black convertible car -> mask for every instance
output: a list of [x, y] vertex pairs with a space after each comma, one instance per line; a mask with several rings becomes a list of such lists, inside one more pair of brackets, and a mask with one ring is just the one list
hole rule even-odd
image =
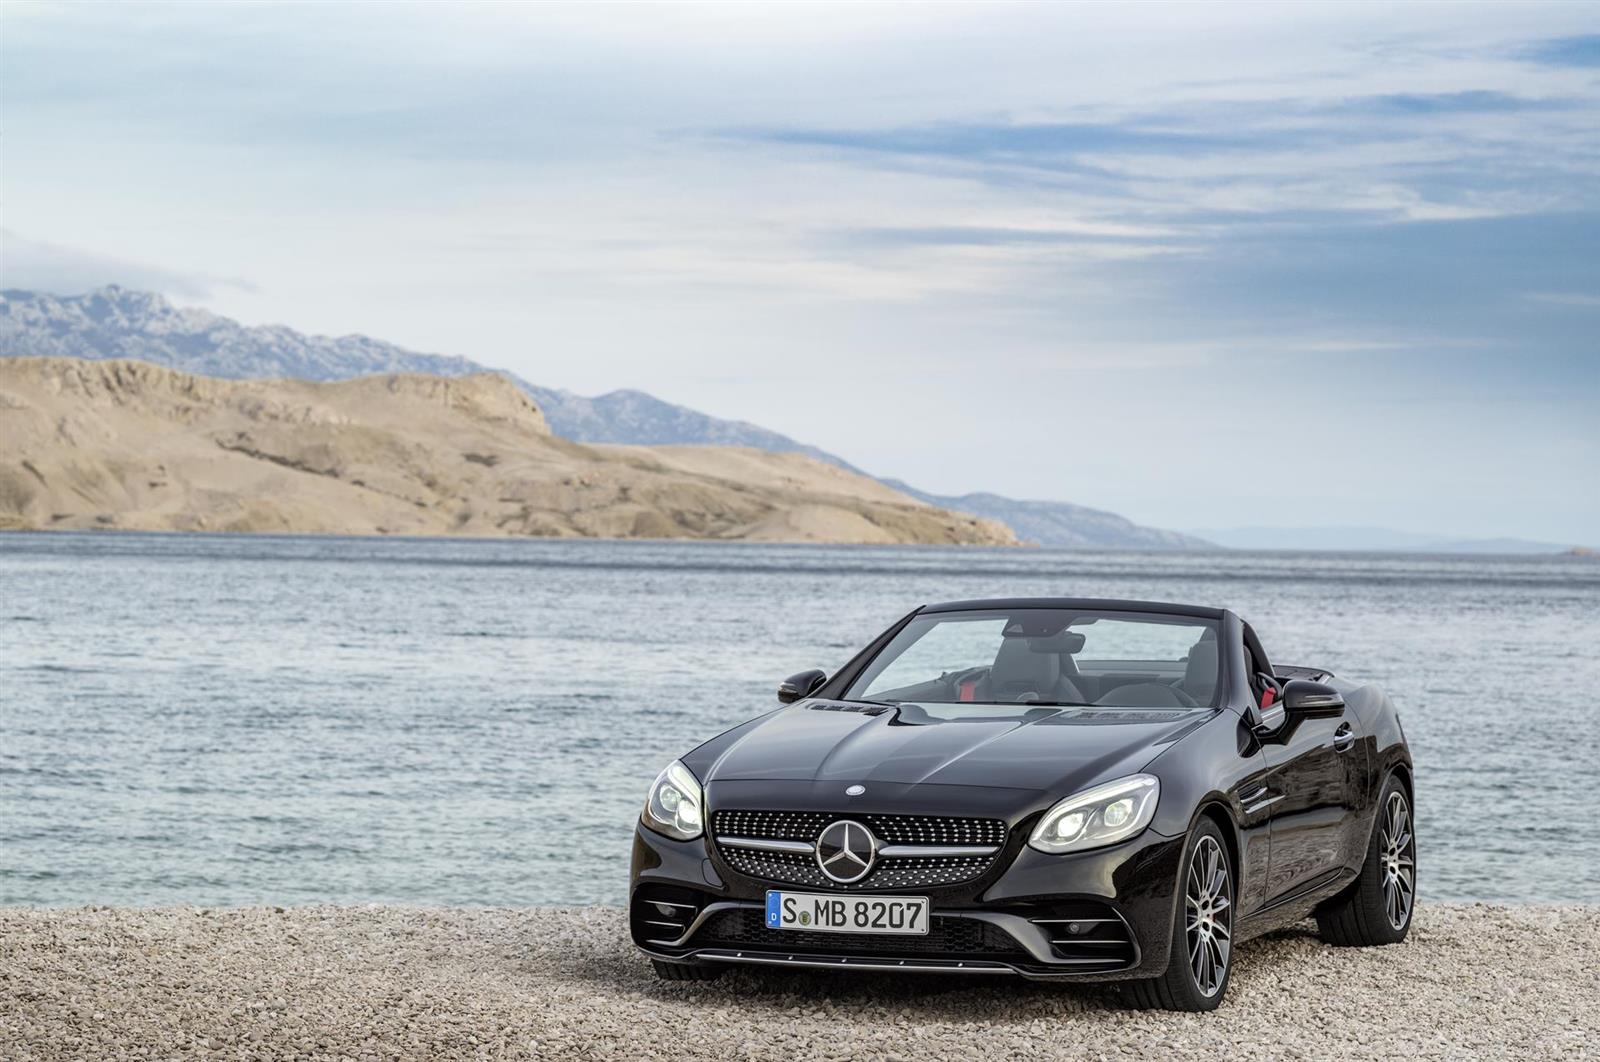
[[783, 707], [727, 731], [667, 767], [652, 785], [635, 835], [630, 900], [632, 938], [665, 980], [710, 980], [731, 964], [1124, 981], [1135, 1005], [1205, 1011], [1221, 1002], [1239, 941], [1314, 915], [1325, 939], [1339, 945], [1387, 944], [1404, 940], [1411, 922], [1416, 884], [1411, 757], [1393, 703], [1382, 691], [1314, 668], [1274, 666], [1248, 623], [1224, 609], [1112, 600], [1012, 599], [946, 603], [919, 608], [886, 631], [835, 674], [805, 671], [778, 687]]

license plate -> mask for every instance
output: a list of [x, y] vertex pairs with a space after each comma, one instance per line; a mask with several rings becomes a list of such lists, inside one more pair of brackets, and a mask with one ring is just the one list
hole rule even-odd
[[770, 891], [766, 895], [765, 923], [767, 928], [846, 933], [925, 935], [929, 930], [929, 900], [925, 897], [895, 897], [849, 896]]

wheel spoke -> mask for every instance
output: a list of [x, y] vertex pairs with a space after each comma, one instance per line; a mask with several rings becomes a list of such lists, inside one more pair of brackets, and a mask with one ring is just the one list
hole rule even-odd
[[1228, 909], [1230, 905], [1230, 901], [1225, 894], [1217, 896], [1213, 903], [1212, 907], [1214, 913], [1219, 913]]
[[1214, 937], [1209, 941], [1214, 957], [1214, 971], [1219, 982], [1226, 971], [1227, 955], [1227, 944]]
[[1219, 922], [1214, 924], [1213, 929], [1213, 936], [1223, 941], [1229, 941], [1231, 937], [1229, 930], [1223, 923]]

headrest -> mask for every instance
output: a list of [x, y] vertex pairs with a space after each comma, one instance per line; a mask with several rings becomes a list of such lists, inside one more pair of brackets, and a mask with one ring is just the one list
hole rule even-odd
[[1208, 704], [1213, 701], [1218, 677], [1218, 643], [1212, 638], [1203, 638], [1192, 646], [1188, 655], [1185, 675], [1182, 681], [1184, 691], [1201, 703]]
[[997, 692], [1004, 692], [1006, 686], [1046, 693], [1054, 688], [1060, 677], [1059, 657], [1053, 653], [1032, 651], [1029, 640], [1014, 638], [1003, 640], [992, 667], [989, 678]]

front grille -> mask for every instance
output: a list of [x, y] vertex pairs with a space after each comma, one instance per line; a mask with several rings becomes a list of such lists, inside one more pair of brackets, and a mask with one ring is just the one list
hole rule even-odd
[[713, 824], [716, 835], [782, 840], [814, 841], [826, 825], [839, 819], [848, 818], [866, 825], [883, 844], [926, 845], [1004, 845], [1007, 826], [1002, 820], [931, 816], [832, 813], [818, 812], [726, 810], [714, 813]]
[[1027, 953], [1009, 934], [984, 921], [933, 915], [927, 935], [855, 934], [773, 929], [766, 926], [762, 909], [748, 908], [724, 912], [707, 920], [690, 942], [695, 948], [730, 947], [746, 950], [791, 953], [814, 952], [825, 954], [867, 954], [886, 957], [911, 956], [944, 956], [956, 958], [1025, 958]]
[[872, 872], [860, 882], [841, 884], [824, 875], [812, 855], [770, 852], [724, 846], [721, 850], [724, 858], [735, 870], [750, 877], [820, 888], [851, 890], [928, 888], [959, 883], [977, 877], [985, 871], [993, 861], [994, 856], [923, 858], [880, 858]]
[[882, 846], [992, 846], [998, 850], [995, 854], [942, 856], [880, 856], [871, 872], [860, 881], [847, 884], [835, 882], [821, 871], [813, 854], [769, 851], [719, 844], [718, 851], [732, 869], [749, 877], [809, 887], [858, 891], [930, 888], [957, 884], [982, 876], [993, 864], [1006, 839], [1006, 825], [1002, 820], [949, 817], [869, 814], [853, 815], [819, 812], [732, 810], [714, 812], [712, 829], [716, 837], [814, 843], [826, 825], [847, 817], [868, 827]]

